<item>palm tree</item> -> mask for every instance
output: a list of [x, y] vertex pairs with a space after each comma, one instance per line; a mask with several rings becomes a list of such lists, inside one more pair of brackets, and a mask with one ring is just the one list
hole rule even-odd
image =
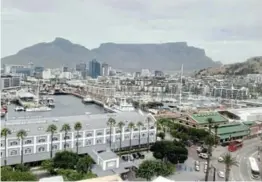
[[5, 157], [4, 162], [5, 167], [7, 164], [7, 159], [6, 155], [7, 151], [7, 136], [10, 135], [11, 135], [11, 130], [7, 128], [3, 128], [1, 131], [1, 137], [4, 137], [5, 143], [5, 154], [4, 159]]
[[223, 162], [225, 165], [225, 180], [226, 182], [229, 181], [230, 171], [232, 166], [238, 166], [238, 162], [236, 158], [235, 157], [231, 157], [233, 156], [229, 153], [226, 153], [223, 157], [222, 155], [223, 161]]
[[150, 120], [151, 119], [147, 118], [147, 127], [148, 131], [147, 135], [148, 133], [147, 140], [147, 146], [149, 152], [150, 143], [149, 138], [150, 135], [149, 133], [150, 125]]
[[111, 141], [112, 133], [112, 127], [114, 127], [116, 123], [116, 122], [113, 118], [109, 118], [107, 124], [110, 128], [110, 140], [109, 145], [110, 143], [110, 148], [111, 150], [112, 139]]
[[24, 138], [27, 136], [27, 132], [24, 130], [22, 129], [17, 132], [17, 137], [20, 141], [21, 145], [21, 164], [23, 164], [23, 144]]
[[124, 122], [120, 121], [117, 125], [120, 130], [120, 147], [119, 147], [121, 151], [122, 145], [122, 140], [123, 136], [122, 135], [124, 124], [125, 126]]
[[77, 149], [76, 147], [77, 151], [77, 155], [78, 154], [79, 146], [79, 141], [78, 143], [79, 137], [79, 132], [82, 128], [82, 126], [81, 122], [76, 122], [74, 126], [74, 128], [77, 132], [77, 141], [76, 145]]
[[51, 137], [50, 141], [51, 139], [50, 157], [52, 160], [53, 154], [53, 138], [54, 134], [57, 130], [57, 126], [53, 124], [52, 124], [50, 125], [49, 125], [46, 131], [51, 133]]
[[208, 125], [208, 129], [209, 135], [206, 139], [206, 143], [208, 146], [208, 151], [207, 166], [207, 171], [205, 175], [205, 181], [207, 182], [208, 180], [209, 173], [210, 169], [210, 158], [212, 154], [211, 155], [212, 151], [212, 146], [214, 143], [214, 139], [211, 134], [212, 124], [214, 122], [212, 118], [207, 118]]
[[219, 125], [216, 124], [214, 127], [215, 133], [215, 148], [217, 146], [218, 142], [218, 137], [217, 136]]
[[71, 128], [69, 124], [63, 124], [61, 130], [62, 133], [64, 130], [64, 151], [66, 148], [66, 141], [68, 132], [72, 129]]
[[139, 149], [141, 146], [141, 127], [144, 125], [140, 120], [137, 124], [137, 126], [139, 130], [139, 141], [138, 139], [139, 145]]
[[131, 136], [132, 138], [133, 129], [135, 126], [136, 125], [132, 122], [131, 121], [128, 125], [129, 130], [130, 128], [130, 133], [129, 144], [130, 152], [132, 148], [132, 140]]

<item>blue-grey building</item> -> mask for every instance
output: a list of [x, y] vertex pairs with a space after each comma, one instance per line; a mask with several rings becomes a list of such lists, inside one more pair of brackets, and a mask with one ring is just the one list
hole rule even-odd
[[101, 75], [101, 66], [99, 62], [97, 61], [95, 60], [97, 59], [93, 59], [93, 60], [89, 62], [89, 76], [93, 77], [91, 78], [96, 78]]

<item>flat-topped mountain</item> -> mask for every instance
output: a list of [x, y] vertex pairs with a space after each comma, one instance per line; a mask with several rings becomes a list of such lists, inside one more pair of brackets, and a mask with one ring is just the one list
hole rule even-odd
[[203, 68], [216, 66], [220, 64], [220, 63], [215, 62], [210, 58], [205, 55], [205, 51], [202, 49], [188, 46], [186, 42], [167, 43], [159, 44], [128, 44], [106, 43], [101, 44], [99, 47], [91, 50], [62, 38], [56, 38], [54, 41], [46, 43], [41, 43], [22, 49], [16, 54], [2, 58], [2, 63], [7, 64], [26, 64], [29, 62], [33, 62], [34, 64], [52, 68], [57, 67], [61, 67], [61, 65], [65, 65], [74, 67], [75, 64], [82, 62], [88, 62], [94, 58], [95, 58], [99, 61], [109, 63], [112, 67], [126, 70], [139, 70], [143, 68], [162, 70], [179, 70], [182, 63], [185, 70], [197, 70]]

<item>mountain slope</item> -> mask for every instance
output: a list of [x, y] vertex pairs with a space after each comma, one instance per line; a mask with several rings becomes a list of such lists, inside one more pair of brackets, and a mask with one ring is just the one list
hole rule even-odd
[[196, 75], [199, 76], [204, 76], [220, 74], [229, 75], [237, 75], [256, 74], [262, 74], [262, 56], [256, 56], [258, 57], [253, 57], [246, 60], [245, 62], [232, 64], [224, 65], [219, 67], [215, 67], [199, 70]]
[[17, 54], [2, 58], [2, 63], [9, 64], [26, 64], [31, 61], [36, 65], [41, 65], [47, 67], [59, 67], [63, 65], [73, 66], [78, 63], [83, 62], [87, 62], [94, 58], [101, 62], [105, 62], [116, 68], [127, 70], [136, 70], [144, 68], [166, 70], [175, 70], [180, 69], [182, 63], [185, 70], [194, 70], [219, 65], [219, 63], [213, 61], [205, 55], [205, 50], [189, 46], [184, 42], [157, 44], [127, 44], [105, 43], [100, 45], [100, 47], [90, 50], [78, 44], [74, 44], [67, 40], [62, 38], [56, 38], [53, 42], [45, 43], [40, 43], [21, 50]]

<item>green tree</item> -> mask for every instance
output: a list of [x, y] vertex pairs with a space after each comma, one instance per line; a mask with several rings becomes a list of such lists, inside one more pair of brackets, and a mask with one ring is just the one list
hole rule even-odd
[[52, 160], [53, 156], [53, 138], [54, 134], [57, 130], [57, 126], [53, 124], [49, 125], [46, 131], [46, 132], [50, 132], [51, 133], [51, 137], [50, 142], [51, 140], [50, 153], [50, 157]]
[[91, 156], [86, 156], [81, 158], [80, 158], [78, 162], [77, 163], [76, 168], [77, 172], [82, 173], [80, 174], [84, 174], [90, 171], [92, 163], [93, 163], [93, 160], [89, 157]]
[[82, 179], [83, 177], [83, 175], [82, 174], [77, 172], [77, 171], [70, 169], [60, 169], [56, 172], [60, 175], [62, 175], [65, 181], [78, 181]]
[[136, 172], [136, 176], [142, 178], [146, 179], [148, 181], [152, 181], [150, 180], [154, 177], [155, 173], [155, 167], [154, 163], [155, 161], [150, 160], [146, 160], [142, 162], [139, 167], [137, 171]]
[[5, 153], [4, 158], [4, 166], [8, 165], [7, 164], [7, 155], [6, 157], [7, 149], [7, 136], [10, 135], [11, 135], [11, 130], [7, 128], [2, 128], [1, 133], [1, 137], [4, 137], [5, 145], [5, 150], [4, 155]]
[[177, 164], [178, 162], [182, 163], [186, 160], [188, 155], [188, 151], [184, 144], [180, 142], [164, 141], [159, 141], [155, 143], [154, 143], [151, 148], [150, 150], [153, 152], [153, 156], [158, 159], [160, 159], [165, 162], [169, 162], [168, 161], [174, 164]]
[[155, 176], [165, 176], [163, 177], [171, 175], [174, 171], [174, 167], [171, 163], [167, 162], [155, 161]]
[[165, 139], [165, 133], [164, 132], [160, 132], [159, 134], [158, 132], [158, 137], [162, 138], [160, 139], [163, 140]]
[[33, 174], [29, 171], [24, 172], [17, 170], [13, 170], [11, 167], [7, 166], [6, 167], [2, 167], [1, 170], [1, 181], [35, 181], [37, 180], [35, 175]]
[[143, 124], [140, 120], [137, 124], [137, 126], [139, 130], [139, 136], [138, 140], [139, 144], [139, 148], [141, 148], [141, 128], [143, 125]]
[[150, 139], [149, 141], [150, 134], [149, 129], [150, 131], [150, 122], [151, 122], [150, 118], [147, 118], [147, 147], [149, 151], [150, 147]]
[[122, 147], [122, 143], [123, 135], [122, 137], [123, 132], [123, 128], [125, 124], [123, 123], [125, 122], [120, 121], [117, 125], [120, 130], [120, 147], [119, 147], [121, 151]]
[[27, 136], [27, 132], [24, 130], [22, 129], [17, 132], [17, 137], [20, 141], [21, 145], [21, 164], [23, 164], [23, 144], [24, 138]]
[[29, 171], [31, 169], [27, 166], [22, 164], [17, 164], [15, 167], [15, 169], [16, 171], [25, 172]]
[[76, 122], [74, 126], [75, 131], [77, 131], [77, 140], [76, 145], [77, 149], [76, 147], [77, 150], [76, 152], [78, 155], [79, 147], [79, 132], [82, 128], [82, 126], [81, 122]]
[[54, 168], [71, 169], [75, 169], [75, 167], [78, 161], [79, 157], [76, 153], [69, 151], [64, 151], [60, 152], [57, 152], [53, 160], [54, 162]]
[[55, 174], [54, 165], [54, 163], [52, 159], [48, 160], [46, 160], [41, 163], [41, 168], [48, 171], [50, 174]]
[[66, 142], [68, 133], [71, 129], [70, 125], [68, 124], [63, 124], [61, 130], [61, 132], [64, 132], [64, 150], [66, 150], [66, 145], [67, 143]]
[[129, 144], [129, 149], [131, 152], [132, 148], [132, 140], [131, 136], [132, 138], [133, 129], [135, 126], [136, 125], [132, 122], [131, 121], [128, 125], [128, 127], [130, 130]]
[[225, 171], [226, 169], [225, 174], [225, 180], [226, 182], [229, 181], [230, 172], [233, 165], [234, 166], [238, 166], [238, 162], [236, 158], [235, 157], [231, 157], [233, 156], [229, 153], [226, 153], [223, 157], [222, 155], [223, 161], [223, 162], [225, 165]]
[[110, 148], [111, 150], [112, 140], [112, 129], [115, 125], [116, 123], [115, 119], [111, 118], [109, 118], [107, 124], [110, 128], [110, 140], [109, 145], [110, 143]]

